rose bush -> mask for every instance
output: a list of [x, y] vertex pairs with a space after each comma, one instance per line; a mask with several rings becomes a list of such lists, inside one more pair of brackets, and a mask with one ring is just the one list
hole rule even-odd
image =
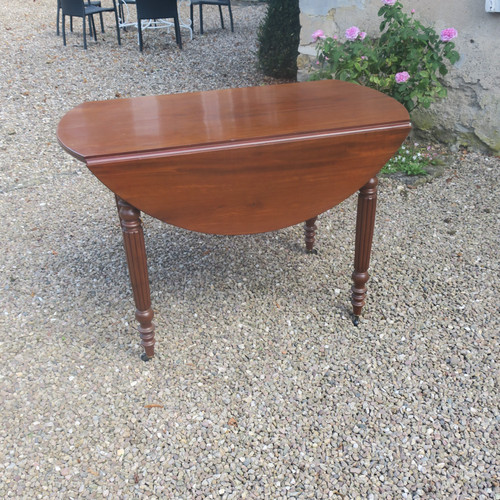
[[310, 77], [314, 80], [333, 78], [354, 82], [374, 88], [394, 97], [411, 112], [416, 106], [428, 107], [437, 98], [446, 96], [447, 92], [440, 78], [448, 73], [446, 61], [452, 64], [458, 61], [459, 55], [452, 40], [458, 35], [454, 28], [443, 29], [439, 36], [432, 27], [427, 27], [414, 18], [414, 8], [409, 15], [404, 12], [402, 3], [398, 0], [382, 0], [383, 5], [377, 14], [383, 18], [379, 28], [380, 34], [378, 38], [370, 38], [357, 26], [349, 27], [345, 33], [345, 41], [341, 41], [334, 37], [326, 37], [320, 29], [313, 34], [313, 39], [317, 44], [317, 62], [318, 68]]

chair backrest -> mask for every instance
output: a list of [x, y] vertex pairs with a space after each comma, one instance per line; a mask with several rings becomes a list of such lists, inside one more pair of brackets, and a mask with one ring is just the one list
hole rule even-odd
[[84, 16], [85, 9], [83, 0], [60, 0], [60, 4], [64, 15], [75, 16], [81, 17]]
[[138, 19], [153, 19], [174, 18], [178, 18], [177, 0], [136, 0], [136, 6]]

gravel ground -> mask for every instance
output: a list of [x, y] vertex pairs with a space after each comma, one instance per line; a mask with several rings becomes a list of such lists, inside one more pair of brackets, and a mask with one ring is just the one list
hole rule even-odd
[[1, 339], [0, 498], [226, 499], [353, 498], [500, 499], [498, 358], [499, 220], [498, 158], [464, 152], [447, 155], [444, 175], [413, 189], [394, 179], [382, 179], [367, 306], [358, 329], [349, 320], [349, 295], [355, 215], [354, 196], [319, 218], [318, 255], [304, 255], [301, 226], [252, 237], [205, 236], [174, 228], [144, 217], [157, 328], [157, 357], [149, 363], [142, 362], [120, 232], [112, 195], [84, 167], [58, 147], [54, 131], [61, 116], [81, 101], [269, 83], [255, 69], [255, 33], [265, 6], [252, 3], [234, 5], [236, 33], [220, 30], [216, 13], [206, 12], [206, 35], [191, 40], [183, 30], [185, 50], [177, 50], [172, 33], [146, 31], [144, 54], [138, 53], [135, 31], [124, 32], [120, 48], [108, 16], [106, 34], [83, 51], [79, 21], [65, 48], [55, 33], [55, 0], [0, 2], [1, 79], [0, 210], [3, 215], [0, 262]]

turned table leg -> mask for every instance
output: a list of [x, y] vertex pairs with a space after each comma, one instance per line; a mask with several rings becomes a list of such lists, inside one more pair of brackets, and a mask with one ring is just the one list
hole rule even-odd
[[359, 324], [359, 317], [364, 306], [367, 289], [366, 284], [369, 278], [368, 270], [369, 266], [371, 251], [374, 228], [376, 210], [377, 188], [378, 180], [376, 177], [369, 180], [367, 184], [360, 189], [358, 197], [355, 249], [354, 270], [352, 276], [353, 284], [352, 288], [353, 322], [356, 326]]
[[304, 231], [305, 229], [305, 238], [306, 250], [309, 254], [314, 252], [313, 248], [315, 241], [315, 236], [317, 228], [315, 224], [317, 219], [317, 216], [305, 221]]
[[146, 361], [154, 356], [154, 346], [155, 342], [154, 335], [153, 312], [151, 307], [151, 303], [145, 245], [141, 219], [140, 218], [140, 211], [135, 208], [117, 196], [116, 201], [122, 229], [125, 250], [136, 310], [135, 316], [139, 324], [138, 329], [140, 333], [141, 343], [145, 351], [141, 358]]

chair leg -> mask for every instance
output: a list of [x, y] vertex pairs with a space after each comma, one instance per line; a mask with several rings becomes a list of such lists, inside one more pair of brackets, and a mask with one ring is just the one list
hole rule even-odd
[[143, 46], [142, 29], [142, 20], [140, 19], [138, 19], [138, 28], [139, 46], [140, 52], [144, 51], [143, 50]]
[[180, 26], [178, 17], [177, 17], [175, 18], [174, 19], [174, 23], [176, 39], [176, 42], [180, 49], [182, 50], [182, 42], [181, 37]]
[[190, 17], [191, 27], [193, 31], [194, 29], [193, 12], [193, 5], [190, 1]]
[[74, 17], [70, 16], [70, 31], [73, 32], [73, 18]]
[[224, 29], [224, 22], [222, 13], [222, 9], [221, 5], [217, 6], [219, 7], [219, 12], [221, 24], [222, 29]]
[[230, 18], [231, 32], [234, 32], [233, 16], [230, 2], [228, 5], [229, 14]]
[[65, 17], [66, 17], [63, 12], [62, 17], [62, 31], [63, 41], [63, 45], [66, 46], [66, 40], [65, 23]]
[[89, 16], [88, 28], [89, 30], [89, 36], [91, 37], [93, 36], [92, 29], [92, 23], [90, 21], [90, 14]]
[[114, 11], [115, 17], [115, 21], [116, 25], [117, 35], [118, 45], [121, 45], [120, 29], [119, 24], [118, 13], [116, 7]]
[[97, 42], [97, 35], [94, 18], [93, 15], [91, 15], [88, 20], [89, 28], [89, 36], [91, 37], [93, 36], [95, 41]]
[[100, 16], [101, 32], [104, 33], [105, 31], [103, 21], [103, 15], [101, 11]]
[[86, 32], [86, 16], [84, 15], [82, 16], [83, 24], [83, 34], [84, 46], [84, 50], [87, 50]]
[[[121, 0], [118, 0], [118, 17], [121, 24], [125, 24], [125, 14], [124, 5]], [[127, 31], [127, 26], [123, 26], [123, 30], [126, 31]]]
[[203, 16], [202, 5], [200, 2], [199, 6], [199, 10], [200, 24], [200, 35], [203, 35], [204, 31], [203, 30]]

